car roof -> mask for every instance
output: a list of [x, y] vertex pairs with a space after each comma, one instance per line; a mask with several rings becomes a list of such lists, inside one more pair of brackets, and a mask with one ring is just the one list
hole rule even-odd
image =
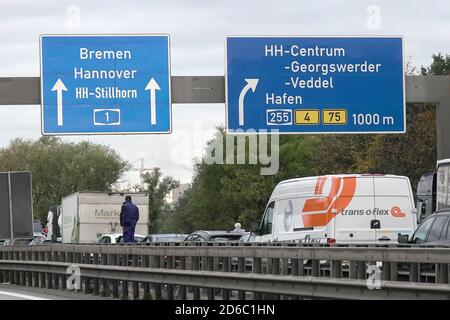
[[435, 212], [436, 215], [449, 215], [450, 213], [450, 208], [444, 208], [446, 209], [441, 209]]
[[[123, 236], [123, 234], [119, 233], [115, 233], [117, 234], [105, 234], [100, 237], [110, 236], [109, 237], [113, 236], [111, 237], [116, 237]], [[143, 235], [139, 234], [135, 234], [135, 238], [136, 236], [141, 237], [146, 237]]]
[[304, 177], [287, 179], [287, 180], [280, 181], [277, 186], [298, 182], [301, 182], [311, 180], [316, 180], [319, 178], [340, 177], [338, 178], [361, 177], [386, 178], [397, 178], [404, 179], [408, 177], [404, 176], [397, 175], [387, 174], [365, 173], [361, 173], [363, 174], [334, 174], [318, 176]]
[[186, 236], [186, 234], [174, 233], [161, 233], [159, 234], [149, 234], [148, 236], [166, 237], [171, 237], [182, 236]]
[[100, 237], [110, 236], [111, 238], [111, 236], [116, 237], [124, 235], [122, 234], [104, 234]]
[[213, 236], [220, 235], [240, 235], [244, 234], [242, 232], [232, 231], [215, 231], [201, 230], [197, 230], [199, 231], [195, 231], [191, 234], [201, 234]]
[[437, 163], [438, 166], [441, 165], [445, 164], [450, 163], [450, 159], [441, 159], [443, 160], [438, 160]]
[[449, 216], [450, 214], [450, 208], [445, 208], [447, 209], [441, 209], [426, 217], [420, 224], [423, 224], [424, 221], [431, 219], [433, 219], [433, 217], [440, 216]]

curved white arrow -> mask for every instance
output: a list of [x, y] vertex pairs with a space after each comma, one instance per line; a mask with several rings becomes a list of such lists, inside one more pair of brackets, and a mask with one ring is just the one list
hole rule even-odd
[[63, 106], [62, 91], [66, 91], [68, 90], [60, 78], [59, 77], [55, 84], [51, 90], [53, 91], [57, 91], [57, 125], [59, 126], [63, 126]]
[[150, 78], [152, 79], [150, 80], [145, 88], [145, 90], [150, 90], [150, 102], [151, 120], [151, 124], [154, 125], [156, 124], [156, 90], [161, 90], [154, 78]]
[[254, 92], [259, 81], [259, 79], [244, 79], [247, 83], [242, 90], [239, 96], [239, 101], [238, 105], [239, 109], [239, 124], [240, 126], [244, 125], [244, 98], [246, 94], [250, 89]]

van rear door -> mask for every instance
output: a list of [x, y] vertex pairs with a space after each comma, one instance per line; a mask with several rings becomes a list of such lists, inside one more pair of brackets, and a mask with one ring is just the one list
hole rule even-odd
[[376, 231], [370, 226], [373, 219], [373, 208], [375, 204], [374, 195], [374, 186], [373, 177], [369, 176], [342, 176], [341, 192], [337, 195], [338, 199], [334, 203], [336, 215], [334, 222], [334, 236], [336, 239], [336, 243], [375, 243]]
[[411, 235], [414, 231], [416, 227], [416, 218], [414, 214], [414, 206], [412, 197], [412, 193], [409, 180], [404, 177], [381, 177], [374, 177], [375, 199], [375, 206], [374, 211], [375, 219], [379, 221], [379, 225], [376, 231], [376, 238], [378, 243], [397, 243], [398, 234], [407, 234]]

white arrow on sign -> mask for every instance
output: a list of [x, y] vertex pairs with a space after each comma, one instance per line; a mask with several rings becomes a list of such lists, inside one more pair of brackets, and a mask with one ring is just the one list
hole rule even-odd
[[244, 98], [246, 94], [250, 89], [254, 92], [255, 92], [259, 79], [244, 79], [247, 83], [242, 90], [239, 96], [239, 101], [238, 105], [239, 109], [239, 124], [240, 126], [244, 125]]
[[151, 111], [151, 124], [154, 125], [156, 124], [156, 90], [161, 90], [154, 78], [150, 78], [152, 79], [150, 80], [145, 88], [145, 90], [150, 90], [150, 103]]
[[52, 89], [52, 91], [57, 91], [57, 125], [59, 126], [63, 126], [63, 108], [62, 91], [66, 91], [68, 90], [60, 78], [59, 77]]

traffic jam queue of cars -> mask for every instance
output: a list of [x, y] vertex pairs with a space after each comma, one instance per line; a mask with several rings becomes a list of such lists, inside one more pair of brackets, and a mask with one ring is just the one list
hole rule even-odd
[[[336, 244], [415, 244], [446, 245], [450, 244], [450, 159], [438, 161], [436, 173], [428, 173], [419, 181], [417, 199], [417, 211], [409, 178], [403, 176], [374, 174], [332, 175], [291, 179], [282, 181], [274, 188], [260, 222], [251, 223], [249, 233], [236, 225], [234, 231], [200, 230], [187, 234], [168, 233], [144, 235], [148, 228], [148, 217], [143, 213], [136, 228], [135, 241], [140, 244], [178, 242], [239, 242], [243, 243], [258, 242], [290, 242]], [[55, 242], [76, 243], [119, 244], [124, 243], [121, 226], [117, 226], [120, 206], [123, 200], [123, 194], [90, 192], [88, 193], [76, 193], [63, 199], [62, 206], [54, 207], [49, 213], [47, 236], [38, 233], [33, 239], [18, 239], [14, 244], [43, 244]], [[148, 194], [132, 194], [133, 201], [139, 208], [140, 212], [148, 212]], [[5, 239], [0, 245], [10, 244]]]

